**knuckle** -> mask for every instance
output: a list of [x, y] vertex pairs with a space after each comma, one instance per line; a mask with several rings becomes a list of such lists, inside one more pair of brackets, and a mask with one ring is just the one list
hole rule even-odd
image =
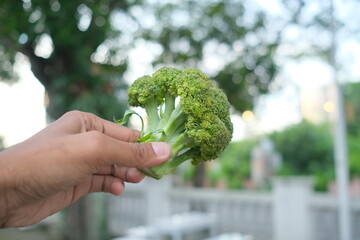
[[78, 117], [83, 113], [77, 110], [72, 110], [67, 112], [62, 116], [65, 118], [76, 118]]
[[81, 131], [84, 132], [96, 130], [102, 133], [104, 132], [104, 127], [102, 123], [96, 115], [91, 113], [78, 111], [79, 110], [73, 110], [68, 112], [63, 115], [63, 118], [68, 119], [76, 119], [80, 120], [81, 126], [82, 126]]
[[95, 130], [99, 132], [104, 133], [104, 127], [102, 123], [95, 114], [89, 113], [85, 113], [84, 115], [83, 113], [83, 118], [85, 129], [85, 131], [90, 131]]
[[83, 113], [82, 118], [83, 123], [84, 131], [88, 131], [92, 130], [92, 126], [90, 125], [92, 125], [91, 116], [88, 114], [84, 114]]

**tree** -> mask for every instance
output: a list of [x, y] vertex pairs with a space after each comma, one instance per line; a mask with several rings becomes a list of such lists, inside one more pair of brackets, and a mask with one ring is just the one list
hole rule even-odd
[[220, 156], [219, 162], [221, 166], [219, 172], [221, 173], [220, 178], [223, 177], [227, 182], [229, 188], [235, 189], [244, 188], [244, 182], [250, 178], [251, 172], [251, 154], [253, 149], [256, 145], [258, 141], [252, 139], [250, 140], [245, 140], [237, 142], [232, 142], [221, 157]]
[[122, 76], [127, 66], [126, 58], [119, 55], [124, 46], [120, 43], [114, 48], [108, 48], [104, 58], [101, 62], [97, 61], [97, 51], [104, 44], [112, 45], [119, 32], [111, 27], [111, 9], [118, 8], [127, 9], [127, 2], [119, 1], [86, 1], [82, 3], [78, 1], [60, 2], [56, 0], [52, 1], [41, 1], [37, 0], [17, 2], [7, 0], [0, 3], [0, 75], [2, 79], [11, 79], [15, 77], [13, 69], [16, 57], [19, 52], [23, 54], [28, 58], [33, 73], [46, 89], [48, 99], [47, 112], [51, 118], [56, 119], [65, 112], [74, 109], [89, 111], [107, 118], [112, 118], [116, 115], [122, 114], [123, 108], [119, 101], [118, 92], [124, 85]]
[[271, 133], [269, 137], [274, 142], [276, 151], [277, 151], [281, 154], [283, 161], [279, 174], [284, 175], [315, 175], [317, 179], [315, 179], [315, 187], [320, 190], [325, 190], [327, 182], [334, 178], [334, 161], [332, 137], [327, 125], [318, 126], [305, 121], [298, 124], [290, 126], [281, 131]]

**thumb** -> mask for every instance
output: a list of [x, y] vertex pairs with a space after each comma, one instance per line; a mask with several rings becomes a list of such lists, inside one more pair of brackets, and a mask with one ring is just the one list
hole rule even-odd
[[120, 156], [116, 157], [115, 164], [126, 166], [128, 167], [145, 168], [152, 166], [157, 165], [163, 162], [169, 158], [171, 154], [171, 149], [169, 145], [163, 142], [154, 142], [150, 143], [125, 143], [121, 150], [118, 152]]
[[[71, 136], [75, 144], [69, 144], [71, 149], [80, 155], [79, 157], [85, 161], [89, 166], [92, 169], [115, 164], [120, 166], [140, 168], [144, 168], [160, 164], [169, 158], [171, 154], [171, 148], [167, 143], [163, 142], [140, 143], [136, 143], [121, 141], [95, 131], [93, 131]], [[72, 160], [70, 164], [74, 164]], [[80, 141], [82, 144], [78, 144]]]

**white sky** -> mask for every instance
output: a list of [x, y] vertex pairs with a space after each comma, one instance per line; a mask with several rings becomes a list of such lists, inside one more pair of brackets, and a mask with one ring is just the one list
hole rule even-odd
[[44, 89], [31, 72], [28, 64], [20, 57], [19, 61], [22, 64], [18, 64], [17, 68], [20, 74], [20, 81], [14, 84], [10, 85], [0, 82], [0, 136], [4, 137], [5, 145], [8, 146], [15, 144], [28, 138], [40, 130], [46, 125], [46, 121], [44, 105]]

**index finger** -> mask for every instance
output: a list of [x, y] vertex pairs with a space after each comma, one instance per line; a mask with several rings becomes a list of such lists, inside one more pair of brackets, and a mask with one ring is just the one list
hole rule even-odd
[[110, 137], [120, 141], [131, 142], [136, 142], [136, 140], [138, 140], [140, 136], [140, 132], [136, 130], [120, 125], [114, 122], [109, 121], [99, 117], [91, 113], [80, 112], [82, 119], [83, 132], [94, 131], [94, 130], [102, 133]]
[[114, 122], [109, 121], [99, 117], [91, 113], [84, 112], [78, 111], [71, 111], [66, 113], [59, 119], [49, 126], [53, 131], [57, 131], [61, 133], [75, 134], [92, 131], [96, 131], [106, 135], [110, 137], [120, 141], [131, 142], [135, 142], [139, 139], [140, 135], [139, 131], [120, 125]]
[[140, 132], [136, 130], [126, 127], [110, 121], [104, 119], [98, 118], [102, 121], [103, 129], [103, 133], [106, 135], [121, 141], [132, 142], [136, 142], [140, 137]]

